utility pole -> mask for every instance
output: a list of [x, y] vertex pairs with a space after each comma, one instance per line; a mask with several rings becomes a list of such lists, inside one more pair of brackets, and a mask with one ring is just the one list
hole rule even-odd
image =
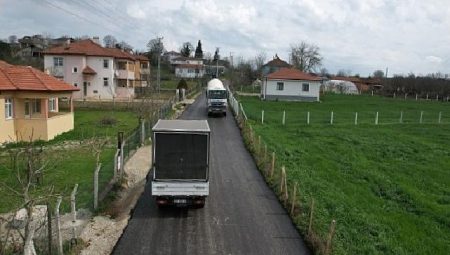
[[221, 48], [217, 47], [216, 50], [215, 54], [216, 60], [216, 77], [218, 80], [218, 69], [219, 53], [219, 49]]
[[158, 96], [159, 99], [160, 95], [160, 90], [161, 86], [160, 81], [160, 68], [161, 56], [162, 52], [161, 41], [164, 37], [158, 37], [158, 63], [157, 78], [157, 82]]

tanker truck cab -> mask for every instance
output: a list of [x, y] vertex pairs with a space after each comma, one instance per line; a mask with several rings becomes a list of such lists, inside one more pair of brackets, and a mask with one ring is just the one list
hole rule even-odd
[[218, 79], [213, 79], [208, 82], [207, 86], [206, 97], [207, 95], [207, 100], [208, 116], [215, 113], [223, 114], [226, 117], [228, 92], [221, 81]]
[[152, 129], [153, 133], [153, 161], [152, 194], [158, 206], [161, 207], [166, 205], [185, 206], [193, 206], [197, 208], [202, 208], [205, 204], [206, 198], [209, 194], [209, 161], [210, 139], [210, 129], [207, 120], [159, 120]]

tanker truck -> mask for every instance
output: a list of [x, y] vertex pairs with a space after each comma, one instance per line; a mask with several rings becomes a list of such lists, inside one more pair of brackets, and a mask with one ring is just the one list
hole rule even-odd
[[207, 101], [208, 116], [218, 113], [226, 117], [228, 92], [221, 81], [220, 80], [215, 78], [215, 79], [210, 80], [207, 85], [206, 95]]
[[160, 208], [168, 205], [183, 206], [193, 206], [196, 208], [202, 208], [205, 204], [206, 198], [209, 194], [209, 161], [210, 139], [210, 129], [207, 120], [159, 120], [152, 129], [153, 133], [153, 166], [151, 188], [152, 186], [152, 195]]

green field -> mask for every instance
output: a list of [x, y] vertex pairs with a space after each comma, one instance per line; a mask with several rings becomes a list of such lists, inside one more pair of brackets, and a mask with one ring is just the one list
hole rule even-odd
[[[63, 194], [65, 199], [62, 204], [62, 209], [65, 210], [69, 208], [69, 195], [75, 184], [79, 184], [77, 199], [79, 208], [92, 208], [93, 198], [93, 174], [95, 166], [95, 158], [91, 147], [82, 140], [94, 137], [107, 137], [111, 143], [102, 151], [101, 157], [102, 169], [99, 175], [100, 191], [107, 183], [111, 178], [113, 174], [113, 159], [115, 151], [117, 132], [123, 131], [127, 134], [138, 126], [138, 120], [133, 112], [115, 111], [77, 110], [75, 113], [75, 129], [65, 133], [57, 137], [50, 142], [38, 143], [48, 147], [47, 158], [51, 159], [48, 170], [44, 174], [42, 186], [54, 185], [55, 192]], [[6, 183], [10, 186], [16, 187], [17, 182], [13, 173], [10, 169], [10, 159], [6, 149], [0, 149], [0, 181]], [[4, 213], [16, 208], [21, 204], [21, 200], [13, 195], [4, 187], [0, 186], [0, 195], [1, 199], [0, 208], [0, 213]], [[74, 141], [71, 143], [63, 143], [61, 142]], [[20, 144], [10, 147], [20, 147]]]
[[[324, 237], [332, 219], [336, 219], [336, 233], [333, 245], [333, 254], [449, 254], [450, 245], [450, 103], [394, 99], [364, 96], [325, 95], [320, 103], [264, 102], [255, 97], [243, 97], [239, 98], [255, 131], [276, 155], [278, 168], [285, 164], [289, 183], [299, 182], [301, 203], [307, 207], [312, 197], [315, 201], [314, 229]], [[295, 221], [304, 235], [307, 230], [307, 220], [295, 218]], [[286, 125], [281, 124], [283, 111], [286, 111]], [[330, 111], [334, 111], [334, 124], [330, 125]], [[358, 125], [354, 125], [354, 113], [358, 111]], [[265, 111], [264, 124], [261, 124], [261, 110]], [[310, 125], [305, 124], [308, 110], [310, 114]], [[377, 110], [379, 114], [379, 125], [374, 124]], [[403, 110], [403, 124], [399, 124], [399, 116]], [[423, 110], [422, 124], [418, 123]], [[441, 111], [441, 124], [437, 123]]]

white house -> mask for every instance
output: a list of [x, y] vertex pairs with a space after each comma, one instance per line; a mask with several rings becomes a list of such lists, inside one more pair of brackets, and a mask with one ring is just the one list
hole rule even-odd
[[263, 79], [263, 83], [261, 87], [261, 98], [264, 100], [272, 100], [295, 101], [319, 101], [320, 94], [321, 78], [300, 71], [296, 69], [286, 68], [282, 68], [279, 70], [269, 74]]
[[115, 98], [122, 99], [129, 99], [134, 97], [134, 87], [144, 84], [141, 77], [147, 77], [141, 74], [149, 74], [148, 58], [141, 56], [137, 56], [122, 50], [114, 48], [104, 48], [98, 42], [89, 39], [73, 42], [68, 41], [65, 45], [52, 48], [44, 52], [44, 67], [46, 72], [81, 89], [73, 95], [75, 99], [111, 99]]
[[173, 59], [172, 63], [175, 67], [175, 73], [176, 77], [185, 78], [202, 78], [205, 74], [205, 69], [203, 61], [203, 59], [194, 58], [186, 57], [180, 57]]

